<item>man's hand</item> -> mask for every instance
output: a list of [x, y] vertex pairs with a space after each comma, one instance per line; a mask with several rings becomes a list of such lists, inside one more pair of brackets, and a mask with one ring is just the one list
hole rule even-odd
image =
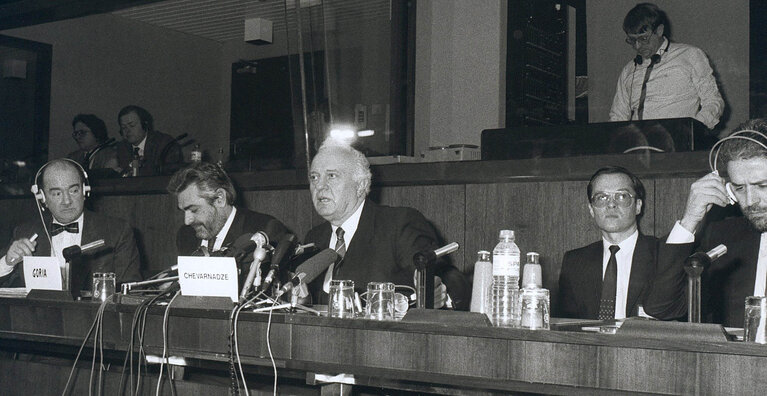
[[684, 215], [680, 223], [688, 231], [694, 233], [705, 216], [714, 204], [723, 207], [728, 204], [728, 196], [725, 187], [725, 180], [715, 173], [710, 173], [693, 183], [688, 198]]
[[31, 256], [36, 249], [37, 241], [26, 238], [22, 238], [17, 240], [12, 243], [6, 253], [5, 259], [7, 266], [14, 266], [20, 262], [24, 256]]
[[439, 309], [445, 306], [448, 297], [445, 284], [443, 284], [441, 278], [438, 276], [434, 276], [434, 309]]

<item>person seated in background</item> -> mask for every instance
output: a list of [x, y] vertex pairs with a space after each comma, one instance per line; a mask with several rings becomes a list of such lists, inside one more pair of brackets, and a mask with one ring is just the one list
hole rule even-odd
[[[104, 247], [94, 253], [77, 257], [70, 267], [86, 266], [88, 276], [82, 279], [83, 284], [71, 286], [80, 290], [91, 290], [93, 272], [114, 272], [117, 284], [141, 280], [139, 256], [132, 229], [125, 221], [85, 210], [84, 205], [89, 188], [80, 168], [74, 161], [67, 159], [56, 159], [42, 166], [35, 181], [35, 185], [39, 191], [38, 204], [48, 210], [43, 214], [44, 222], [34, 213], [30, 213], [30, 221], [20, 224], [14, 229], [12, 241], [8, 247], [0, 251], [0, 287], [21, 287], [25, 285], [23, 273], [19, 264], [24, 256], [51, 256], [57, 258], [61, 269], [65, 268], [64, 249], [74, 245], [80, 246], [100, 239], [104, 239]], [[37, 241], [30, 240], [34, 233], [38, 235]]]
[[[712, 165], [717, 172], [712, 172], [695, 181], [691, 186], [683, 216], [675, 225], [664, 243], [659, 248], [657, 273], [645, 303], [645, 312], [660, 319], [683, 319], [687, 314], [687, 276], [683, 267], [686, 258], [696, 251], [706, 252], [721, 244], [727, 246], [727, 253], [707, 267], [702, 274], [701, 321], [736, 327], [744, 326], [745, 297], [753, 295], [764, 296], [767, 276], [767, 119], [754, 119], [740, 125], [729, 137], [722, 139]], [[710, 211], [714, 205], [722, 207], [736, 203], [742, 214], [710, 222]], [[726, 169], [727, 177], [718, 176], [718, 169]]]
[[181, 147], [175, 139], [168, 135], [155, 130], [153, 117], [148, 111], [141, 107], [133, 105], [129, 105], [120, 110], [118, 117], [120, 132], [124, 140], [117, 145], [117, 152], [119, 165], [123, 170], [124, 175], [150, 176], [154, 175], [171, 174], [180, 168], [183, 164], [183, 155]]
[[68, 154], [67, 158], [77, 161], [85, 170], [89, 172], [89, 177], [101, 177], [118, 176], [122, 170], [119, 166], [117, 158], [117, 151], [114, 143], [114, 139], [109, 139], [106, 125], [103, 120], [93, 114], [77, 114], [74, 118], [72, 122], [73, 131], [72, 136], [78, 145], [79, 149]]
[[184, 214], [184, 225], [178, 230], [176, 240], [178, 256], [189, 256], [203, 248], [209, 252], [217, 251], [232, 244], [237, 238], [244, 234], [251, 234], [261, 231], [266, 232], [271, 244], [278, 241], [289, 231], [280, 221], [271, 216], [253, 211], [241, 206], [234, 206], [237, 196], [231, 180], [224, 170], [218, 165], [203, 162], [193, 164], [176, 172], [172, 177], [167, 187], [168, 192], [176, 197], [178, 207]]
[[[320, 248], [334, 247], [340, 258], [308, 286], [315, 303], [327, 303], [329, 284], [332, 279], [353, 280], [357, 291], [364, 292], [368, 282], [392, 282], [398, 285], [413, 285], [415, 269], [413, 262], [414, 254], [421, 251], [438, 248], [436, 233], [431, 225], [419, 211], [411, 208], [382, 206], [367, 199], [371, 183], [371, 174], [368, 161], [362, 153], [343, 143], [326, 140], [313, 158], [309, 172], [309, 184], [314, 209], [326, 221], [308, 231], [303, 243], [314, 243]], [[463, 274], [454, 267], [443, 262], [438, 264], [435, 281], [435, 308], [443, 307], [449, 294], [456, 309], [467, 309], [470, 298], [470, 287]]]
[[645, 199], [645, 190], [641, 180], [625, 168], [613, 166], [599, 169], [592, 176], [587, 187], [587, 197], [589, 201], [589, 211], [602, 235], [602, 240], [564, 253], [559, 280], [559, 301], [556, 307], [559, 317], [607, 320], [624, 318], [639, 315], [642, 302], [655, 268], [658, 241], [655, 237], [643, 235], [638, 230], [637, 219], [641, 216]]

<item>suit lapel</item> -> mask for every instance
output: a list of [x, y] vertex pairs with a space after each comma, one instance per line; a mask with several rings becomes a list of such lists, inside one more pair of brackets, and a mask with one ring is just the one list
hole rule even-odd
[[587, 314], [597, 315], [599, 310], [599, 306], [601, 298], [602, 286], [602, 272], [603, 250], [603, 244], [601, 240], [599, 242], [591, 244], [586, 255], [589, 259], [583, 266], [584, 270], [585, 288], [588, 294], [586, 300], [584, 298]]
[[630, 272], [629, 287], [627, 292], [626, 311], [626, 317], [634, 316], [638, 314], [637, 302], [643, 291], [648, 286], [648, 282], [654, 268], [654, 255], [655, 249], [652, 238], [640, 234], [637, 241], [632, 258], [631, 273]]
[[[236, 210], [234, 218], [228, 230], [223, 242], [222, 247], [226, 246], [230, 246], [241, 234], [244, 227], [245, 217], [242, 210]], [[202, 242], [198, 239], [198, 245]], [[270, 241], [270, 243], [274, 243], [274, 241]]]
[[99, 237], [98, 233], [100, 232], [97, 228], [96, 224], [93, 223], [94, 219], [92, 214], [87, 211], [84, 211], [83, 216], [83, 227], [81, 241], [81, 246], [94, 241], [98, 239]]
[[[371, 246], [371, 239], [374, 235], [375, 223], [375, 204], [366, 200], [362, 211], [358, 225], [351, 242], [347, 244], [346, 253], [344, 259], [339, 266], [340, 267], [349, 262], [354, 263], [365, 262], [365, 255], [369, 253], [366, 248]], [[327, 240], [329, 241], [329, 236]]]

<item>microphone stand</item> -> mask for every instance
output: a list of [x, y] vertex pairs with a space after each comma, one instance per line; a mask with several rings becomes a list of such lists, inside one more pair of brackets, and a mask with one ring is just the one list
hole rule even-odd
[[724, 245], [719, 245], [707, 252], [698, 252], [693, 254], [686, 259], [684, 265], [684, 269], [688, 276], [688, 322], [693, 323], [701, 323], [701, 273], [715, 260], [727, 253], [727, 247]]
[[149, 280], [143, 281], [124, 283], [122, 285], [122, 294], [126, 295], [133, 289], [139, 287], [170, 282], [176, 281], [180, 278], [178, 276], [169, 277]]
[[250, 312], [258, 313], [261, 312], [268, 312], [283, 309], [288, 309], [291, 314], [300, 311], [313, 314], [317, 316], [321, 316], [320, 311], [314, 309], [298, 303], [298, 287], [294, 287], [291, 291], [290, 302], [286, 302], [281, 304], [275, 304], [279, 301], [268, 296], [265, 301], [274, 303], [273, 305], [265, 307], [252, 309]]

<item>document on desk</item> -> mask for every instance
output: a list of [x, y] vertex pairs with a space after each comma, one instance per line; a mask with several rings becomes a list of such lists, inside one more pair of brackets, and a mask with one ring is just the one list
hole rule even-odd
[[179, 282], [182, 295], [189, 296], [205, 296], [230, 297], [234, 303], [238, 301], [238, 277], [235, 259], [232, 257], [205, 257], [179, 256], [178, 263]]
[[25, 298], [30, 291], [24, 287], [17, 287], [15, 288], [0, 288], [0, 298]]

